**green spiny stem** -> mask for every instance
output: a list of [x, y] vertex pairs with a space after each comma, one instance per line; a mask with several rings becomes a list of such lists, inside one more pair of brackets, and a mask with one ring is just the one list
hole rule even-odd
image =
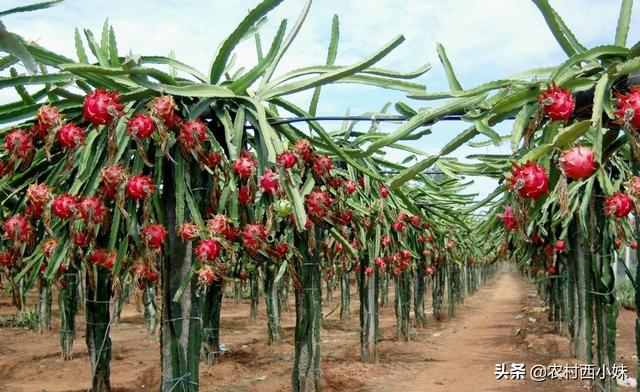
[[38, 290], [39, 294], [38, 299], [38, 333], [42, 334], [51, 328], [51, 307], [52, 299], [51, 282], [39, 277], [39, 285]]
[[209, 366], [213, 364], [220, 353], [219, 335], [221, 310], [224, 288], [221, 280], [217, 280], [211, 285], [207, 287], [205, 293], [201, 296], [202, 306], [201, 310], [202, 320], [202, 340], [206, 364]]
[[78, 308], [77, 287], [80, 283], [81, 275], [75, 266], [70, 265], [62, 278], [68, 287], [59, 290], [58, 299], [61, 324], [60, 333], [60, 342], [64, 361], [73, 359], [73, 343], [76, 336], [76, 329], [75, 318]]
[[433, 276], [433, 288], [432, 292], [433, 310], [433, 314], [436, 321], [442, 321], [442, 300], [443, 296], [444, 276], [444, 269], [442, 265], [439, 265], [436, 269], [435, 273]]
[[86, 341], [90, 356], [92, 372], [91, 392], [108, 392], [111, 390], [110, 383], [110, 364], [112, 348], [112, 342], [109, 336], [111, 323], [109, 306], [111, 294], [110, 279], [110, 271], [98, 266], [87, 269], [86, 278]]
[[423, 328], [427, 326], [426, 320], [426, 316], [424, 304], [425, 290], [425, 286], [424, 265], [420, 264], [418, 268], [414, 274], [414, 306], [415, 324], [416, 328]]
[[382, 308], [383, 308], [388, 304], [389, 298], [389, 275], [386, 271], [382, 271], [380, 274], [381, 295], [380, 306]]
[[453, 287], [454, 287], [453, 278], [453, 267], [452, 263], [447, 263], [445, 268], [446, 274], [446, 287], [447, 309], [447, 316], [450, 317], [453, 315], [454, 305], [454, 300], [455, 302]]
[[396, 280], [397, 291], [396, 291], [398, 299], [397, 302], [398, 307], [397, 310], [397, 329], [398, 333], [397, 338], [401, 341], [410, 341], [410, 318], [411, 296], [411, 277], [409, 271], [405, 270], [400, 274]]
[[132, 285], [132, 281], [125, 279], [122, 285], [122, 288], [118, 296], [114, 302], [113, 313], [114, 323], [118, 323], [120, 321], [121, 313], [125, 303], [128, 300]]
[[278, 284], [275, 280], [277, 273], [276, 265], [270, 264], [265, 267], [265, 276], [264, 285], [266, 309], [268, 318], [267, 322], [268, 330], [268, 343], [277, 345], [281, 343], [282, 338], [281, 315], [281, 304], [279, 300], [279, 293]]
[[343, 271], [340, 276], [341, 300], [341, 304], [340, 317], [341, 321], [346, 322], [350, 322], [350, 289], [349, 272], [347, 271]]
[[242, 293], [241, 283], [237, 278], [234, 282], [234, 292], [233, 296], [234, 300], [234, 304], [239, 304], [240, 300], [242, 296], [241, 291]]
[[251, 303], [250, 316], [251, 320], [256, 319], [258, 312], [260, 291], [259, 287], [258, 274], [253, 272], [250, 277], [250, 287]]
[[291, 311], [290, 310], [289, 305], [289, 295], [290, 281], [289, 277], [286, 273], [281, 279], [278, 284], [279, 293], [278, 297], [280, 305], [280, 314], [283, 310], [287, 312]]
[[144, 316], [148, 334], [155, 334], [158, 323], [157, 313], [156, 294], [156, 284], [150, 284], [144, 288], [143, 294]]
[[327, 303], [332, 303], [333, 301], [333, 281], [332, 279], [328, 279], [327, 281], [326, 279], [326, 299]]
[[[162, 270], [161, 277], [162, 303], [160, 337], [162, 374], [161, 391], [165, 392], [186, 391], [192, 392], [199, 390], [199, 356], [201, 345], [201, 323], [198, 310], [198, 294], [197, 275], [192, 278], [177, 302], [172, 300], [180, 288], [182, 282], [192, 267], [192, 242], [183, 242], [177, 234], [176, 186], [186, 186], [175, 182], [175, 171], [178, 166], [165, 159], [164, 166], [164, 185], [162, 200], [165, 209], [167, 233], [168, 250], [161, 265]], [[179, 159], [180, 154], [175, 150], [173, 156]], [[188, 212], [184, 211], [184, 219], [189, 220]]]
[[295, 232], [294, 237], [294, 243], [301, 255], [301, 259], [296, 262], [296, 273], [301, 286], [295, 290], [296, 313], [295, 346], [295, 357], [292, 375], [293, 392], [321, 391], [320, 348], [320, 334], [322, 322], [322, 305], [320, 251], [318, 244], [322, 240], [320, 228], [316, 227], [303, 233]]

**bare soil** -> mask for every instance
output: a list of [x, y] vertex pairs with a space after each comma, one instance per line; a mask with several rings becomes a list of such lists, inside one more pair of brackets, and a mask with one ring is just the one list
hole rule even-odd
[[[333, 303], [323, 302], [325, 320], [321, 338], [323, 382], [323, 391], [569, 391], [588, 390], [588, 385], [575, 381], [544, 382], [496, 380], [494, 372], [496, 363], [550, 364], [576, 363], [571, 357], [569, 339], [555, 335], [533, 287], [514, 273], [503, 273], [456, 308], [454, 317], [437, 324], [430, 315], [428, 328], [413, 330], [411, 343], [395, 341], [395, 319], [393, 303], [380, 310], [380, 363], [376, 365], [362, 364], [359, 359], [359, 340], [358, 305], [356, 288], [352, 286], [352, 319], [348, 322], [339, 321], [339, 292], [335, 291]], [[212, 367], [201, 366], [201, 391], [290, 391], [290, 374], [293, 362], [293, 331], [295, 316], [293, 306], [283, 313], [284, 343], [277, 346], [267, 346], [264, 304], [260, 304], [260, 316], [255, 320], [249, 320], [249, 300], [242, 300], [237, 304], [233, 298], [224, 298], [221, 327], [221, 341], [229, 351]], [[75, 358], [71, 361], [63, 361], [59, 353], [57, 306], [54, 305], [54, 327], [41, 336], [30, 330], [14, 328], [0, 328], [0, 391], [24, 392], [41, 391], [86, 391], [89, 384], [90, 368], [84, 340], [83, 312], [78, 315], [79, 332], [74, 346]], [[158, 390], [160, 380], [158, 336], [150, 336], [146, 333], [143, 316], [137, 312], [134, 305], [126, 305], [120, 323], [112, 327], [113, 348], [111, 378], [114, 392]], [[619, 325], [621, 334], [618, 346], [622, 362], [634, 363], [635, 344], [633, 336], [635, 313], [622, 310]], [[8, 296], [3, 292], [0, 296], [0, 315], [5, 316], [13, 312]]]

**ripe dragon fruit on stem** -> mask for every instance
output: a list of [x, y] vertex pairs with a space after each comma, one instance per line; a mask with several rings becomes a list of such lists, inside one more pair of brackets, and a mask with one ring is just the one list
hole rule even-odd
[[279, 166], [285, 169], [290, 169], [296, 166], [298, 159], [295, 153], [294, 153], [290, 151], [283, 151], [277, 158], [277, 162]]
[[591, 176], [597, 168], [597, 164], [593, 152], [589, 147], [578, 146], [562, 152], [562, 157], [560, 158], [560, 162], [565, 173], [568, 178], [577, 179], [586, 178]]
[[60, 124], [62, 117], [59, 111], [55, 106], [47, 105], [43, 105], [37, 110], [36, 116], [37, 124], [45, 130], [45, 131], [51, 128]]
[[145, 139], [150, 137], [153, 133], [155, 129], [155, 124], [152, 118], [148, 115], [143, 113], [139, 113], [129, 119], [128, 124], [127, 132], [130, 136], [141, 139]]
[[35, 152], [35, 147], [33, 143], [31, 135], [28, 132], [16, 129], [14, 129], [6, 135], [5, 140], [6, 149], [8, 150], [10, 154], [18, 159], [25, 160], [30, 160], [30, 158]]
[[130, 177], [128, 181], [126, 186], [127, 194], [134, 199], [137, 200], [145, 199], [155, 191], [156, 187], [153, 183], [152, 179], [149, 177], [141, 175], [135, 175]]
[[233, 162], [233, 166], [234, 170], [238, 176], [242, 179], [249, 178], [253, 174], [254, 170], [257, 166], [257, 163], [254, 158], [251, 154], [247, 152], [243, 152], [240, 157]]
[[515, 164], [511, 171], [511, 176], [508, 180], [511, 184], [510, 189], [515, 190], [521, 197], [536, 199], [545, 194], [548, 193], [549, 179], [546, 170], [534, 162], [528, 162], [522, 165]]
[[544, 91], [542, 91], [538, 98], [538, 101], [542, 106], [543, 113], [554, 121], [562, 121], [567, 122], [573, 113], [575, 106], [575, 100], [568, 89], [560, 88], [554, 83]]
[[200, 230], [199, 230], [198, 226], [191, 222], [185, 222], [179, 227], [178, 234], [182, 240], [186, 242], [194, 240], [198, 238], [200, 234]]
[[120, 112], [124, 106], [118, 103], [120, 99], [117, 92], [109, 92], [104, 89], [99, 88], [86, 96], [83, 105], [83, 118], [91, 123], [95, 126], [107, 124], [111, 124], [115, 118], [120, 117]]
[[607, 215], [611, 215], [617, 218], [622, 218], [627, 216], [632, 211], [633, 207], [633, 202], [630, 197], [625, 194], [619, 192], [614, 194], [606, 199], [605, 204], [604, 210]]
[[613, 94], [618, 98], [615, 103], [620, 108], [612, 113], [619, 116], [618, 122], [624, 125], [627, 124], [637, 130], [640, 129], [640, 86], [633, 86], [627, 94], [616, 92]]
[[275, 172], [270, 169], [266, 169], [263, 176], [260, 177], [259, 183], [262, 191], [271, 196], [275, 195], [278, 189], [279, 185], [279, 175]]
[[23, 215], [14, 215], [7, 218], [3, 224], [3, 228], [5, 232], [6, 237], [10, 239], [19, 243], [24, 243], [29, 242], [34, 229], [28, 219]]
[[206, 132], [207, 126], [199, 119], [194, 120], [188, 120], [182, 123], [180, 133], [177, 139], [183, 148], [187, 150], [196, 150], [201, 149], [203, 144], [207, 137]]
[[201, 241], [200, 241], [194, 251], [197, 257], [201, 262], [212, 261], [216, 259], [219, 256], [221, 249], [219, 242], [213, 239], [206, 239]]
[[67, 194], [61, 194], [54, 199], [51, 209], [52, 213], [62, 219], [69, 219], [74, 215], [77, 210], [76, 198], [73, 197]]
[[513, 230], [517, 227], [517, 223], [513, 207], [510, 205], [505, 205], [502, 214], [498, 215], [498, 216], [503, 222], [506, 230], [508, 231]]
[[167, 232], [166, 228], [160, 224], [147, 224], [143, 229], [141, 233], [142, 239], [145, 244], [152, 248], [157, 248], [161, 246], [164, 242]]
[[57, 139], [62, 147], [71, 150], [76, 148], [83, 144], [85, 140], [84, 128], [81, 128], [76, 125], [72, 123], [67, 123], [60, 127], [57, 133]]
[[77, 208], [79, 212], [81, 217], [85, 222], [90, 223], [101, 223], [105, 220], [108, 210], [104, 203], [102, 199], [98, 197], [87, 197], [89, 196], [81, 198], [79, 203], [77, 203]]

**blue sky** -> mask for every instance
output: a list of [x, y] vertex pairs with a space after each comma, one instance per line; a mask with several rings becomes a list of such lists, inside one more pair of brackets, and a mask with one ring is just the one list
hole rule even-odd
[[[340, 16], [340, 42], [336, 64], [345, 65], [368, 56], [399, 34], [404, 34], [406, 41], [379, 64], [385, 67], [407, 71], [429, 62], [434, 68], [419, 79], [431, 91], [447, 90], [447, 84], [436, 54], [436, 42], [443, 43], [463, 88], [467, 88], [526, 69], [561, 63], [566, 57], [550, 33], [537, 8], [528, 0], [403, 0], [315, 0], [303, 29], [283, 60], [277, 74], [296, 68], [323, 63], [329, 41], [331, 20], [334, 13]], [[8, 29], [53, 50], [75, 58], [73, 34], [75, 26], [99, 32], [104, 19], [108, 17], [116, 32], [120, 53], [166, 54], [173, 48], [177, 58], [206, 72], [217, 46], [258, 1], [254, 0], [213, 1], [87, 0], [68, 0], [61, 5], [51, 9], [25, 14], [12, 15], [2, 19]], [[585, 47], [613, 43], [620, 2], [616, 0], [549, 0]], [[415, 107], [428, 106], [431, 102], [409, 101], [401, 94], [373, 88], [338, 85], [324, 89], [319, 108], [320, 115], [339, 115], [348, 110], [353, 114], [378, 110], [385, 102], [402, 100]], [[272, 12], [262, 34], [263, 46], [268, 46], [281, 19], [288, 18], [288, 27], [293, 25], [303, 5], [302, 0], [287, 0]], [[453, 124], [435, 127], [434, 133], [413, 144], [429, 153], [434, 153], [468, 124]], [[251, 66], [256, 61], [253, 41], [246, 41], [238, 49], [238, 65]], [[640, 40], [640, 13], [635, 6], [628, 41], [630, 46]], [[453, 155], [460, 157], [477, 152], [485, 153], [507, 152], [508, 146], [477, 149], [464, 148]], [[478, 180], [471, 190], [486, 195], [495, 186], [492, 181]], [[13, 100], [12, 92], [2, 90], [0, 94], [0, 104]], [[2, 1], [2, 9], [32, 1]], [[294, 99], [301, 104], [308, 102], [310, 94], [300, 94]], [[403, 154], [393, 151], [388, 154], [395, 160], [401, 159]]]

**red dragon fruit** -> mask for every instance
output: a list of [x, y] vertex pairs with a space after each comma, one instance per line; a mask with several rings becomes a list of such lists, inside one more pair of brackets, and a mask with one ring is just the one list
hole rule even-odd
[[387, 188], [384, 186], [380, 186], [379, 189], [380, 196], [385, 199], [388, 197], [389, 193], [388, 188]]
[[241, 185], [241, 186], [238, 192], [238, 199], [241, 205], [250, 205], [253, 200], [253, 196], [254, 196], [251, 190], [250, 186], [245, 184], [246, 185]]
[[177, 139], [185, 149], [190, 150], [196, 149], [197, 147], [201, 147], [207, 136], [206, 133], [207, 126], [199, 119], [194, 120], [187, 120], [181, 124], [181, 130], [179, 135]]
[[94, 126], [112, 123], [113, 119], [118, 117], [124, 106], [118, 103], [120, 99], [117, 92], [109, 92], [104, 89], [99, 88], [86, 96], [83, 106], [83, 119], [91, 122]]
[[50, 258], [52, 255], [57, 246], [57, 240], [52, 238], [48, 240], [43, 243], [42, 248], [43, 253], [46, 258]]
[[327, 214], [328, 210], [332, 203], [332, 199], [330, 198], [329, 194], [318, 189], [305, 196], [305, 204], [307, 212], [309, 215], [316, 219], [321, 219]]
[[618, 239], [615, 240], [614, 245], [614, 249], [618, 249], [622, 246], [623, 242], [622, 240], [618, 238]]
[[45, 131], [59, 124], [61, 121], [62, 116], [61, 116], [59, 111], [56, 107], [49, 105], [44, 105], [39, 108], [36, 114], [37, 123], [42, 127]]
[[327, 156], [321, 155], [316, 157], [313, 163], [313, 172], [315, 176], [321, 178], [328, 175], [333, 166], [332, 159]]
[[259, 183], [261, 188], [263, 192], [267, 193], [269, 195], [275, 195], [278, 189], [279, 185], [279, 175], [275, 172], [269, 169], [266, 169], [263, 176], [260, 177]]
[[294, 148], [297, 154], [302, 157], [305, 162], [309, 163], [313, 160], [314, 156], [311, 146], [310, 142], [305, 139], [298, 139], [294, 144]]
[[130, 136], [141, 139], [145, 139], [150, 137], [153, 133], [155, 129], [155, 124], [152, 118], [148, 114], [140, 113], [129, 119], [127, 131]]
[[562, 253], [566, 250], [566, 246], [565, 241], [561, 240], [558, 240], [555, 244], [555, 248], [558, 253]]
[[68, 194], [61, 194], [54, 199], [51, 209], [53, 214], [57, 216], [62, 219], [67, 219], [72, 217], [77, 209], [76, 199]]
[[171, 117], [177, 109], [177, 107], [172, 96], [162, 95], [158, 97], [154, 97], [152, 101], [149, 105], [149, 107], [153, 115], [165, 119]]
[[554, 83], [544, 91], [542, 91], [538, 98], [538, 102], [542, 105], [544, 114], [546, 115], [554, 121], [559, 120], [567, 122], [574, 110], [575, 106], [575, 100], [568, 89], [560, 88]]
[[186, 242], [194, 240], [198, 238], [200, 234], [200, 230], [199, 230], [198, 226], [191, 222], [184, 222], [180, 227], [178, 231], [178, 235], [180, 236], [182, 240]]
[[391, 228], [394, 232], [399, 233], [399, 234], [404, 232], [405, 226], [404, 222], [400, 220], [399, 220], [392, 223]]
[[36, 183], [29, 186], [27, 190], [27, 198], [32, 204], [42, 206], [50, 199], [51, 195], [49, 188], [45, 185], [40, 184]]
[[255, 168], [257, 167], [257, 163], [251, 154], [244, 154], [237, 158], [233, 163], [234, 170], [241, 179], [250, 177], [253, 173]]
[[35, 147], [32, 140], [31, 136], [28, 132], [16, 129], [14, 129], [5, 136], [6, 149], [10, 152], [9, 153], [18, 158], [25, 160], [31, 157], [35, 151]]
[[224, 215], [216, 215], [207, 222], [207, 226], [213, 235], [220, 236], [226, 236], [230, 229], [230, 222], [229, 218]]
[[625, 194], [619, 192], [606, 199], [605, 206], [604, 210], [606, 214], [616, 216], [614, 217], [619, 218], [626, 217], [632, 211], [633, 207], [633, 203], [630, 197]]
[[205, 157], [205, 164], [210, 167], [213, 168], [218, 166], [222, 161], [222, 154], [216, 151], [209, 151]]
[[343, 211], [340, 213], [335, 215], [334, 220], [336, 223], [347, 226], [351, 225], [353, 217], [353, 212], [349, 210], [345, 210], [347, 211]]
[[78, 147], [84, 143], [85, 137], [84, 128], [81, 128], [76, 125], [72, 123], [67, 123], [60, 127], [57, 133], [57, 141], [61, 144], [63, 148], [70, 149], [74, 149]]
[[512, 176], [508, 180], [511, 184], [510, 188], [515, 191], [517, 191], [522, 197], [536, 199], [548, 192], [549, 179], [547, 173], [544, 168], [533, 162], [527, 162], [526, 164], [522, 165], [515, 164], [511, 172]]
[[167, 233], [166, 229], [163, 225], [159, 224], [146, 224], [142, 231], [141, 235], [143, 242], [152, 248], [156, 248], [161, 246], [164, 242]]
[[151, 177], [140, 175], [135, 175], [130, 177], [126, 185], [127, 194], [134, 199], [137, 200], [145, 199], [155, 191], [156, 187], [153, 183]]
[[388, 247], [391, 245], [392, 241], [390, 237], [388, 236], [381, 236], [381, 245], [384, 247]]
[[205, 285], [207, 286], [212, 284], [217, 278], [212, 268], [213, 267], [211, 267], [207, 265], [203, 265], [201, 269], [198, 272], [198, 280], [201, 285]]
[[287, 243], [283, 242], [279, 242], [271, 245], [268, 251], [270, 255], [277, 259], [284, 259], [287, 255], [289, 251], [289, 246]]
[[619, 122], [623, 124], [627, 123], [636, 129], [640, 129], [640, 86], [633, 86], [627, 94], [616, 92], [614, 93], [618, 99], [615, 104], [620, 108], [612, 113], [620, 117]]
[[124, 172], [121, 167], [116, 165], [112, 166], [109, 166], [102, 169], [101, 174], [102, 181], [106, 184], [112, 186], [116, 186], [120, 184], [125, 178]]
[[329, 179], [329, 183], [333, 189], [339, 190], [342, 186], [344, 182], [341, 178], [337, 176], [334, 176]]
[[254, 252], [258, 250], [266, 240], [267, 234], [265, 229], [262, 225], [255, 223], [244, 226], [242, 230], [241, 235], [242, 242], [244, 247], [249, 250]]
[[277, 162], [279, 166], [285, 169], [290, 169], [296, 166], [298, 159], [294, 152], [288, 151], [283, 151], [277, 158]]
[[563, 152], [560, 160], [562, 167], [568, 178], [579, 179], [589, 177], [593, 174], [597, 167], [593, 152], [589, 147], [577, 146]]
[[101, 198], [97, 197], [87, 197], [89, 196], [81, 198], [79, 203], [77, 203], [77, 208], [82, 218], [85, 222], [96, 223], [100, 223], [105, 220], [108, 209], [105, 205]]
[[352, 194], [356, 191], [357, 187], [357, 185], [355, 181], [349, 179], [345, 181], [345, 189], [347, 193], [347, 194], [351, 195]]
[[14, 241], [23, 243], [29, 241], [33, 232], [33, 227], [27, 218], [23, 215], [14, 215], [7, 218], [3, 225], [6, 237]]
[[15, 260], [15, 257], [13, 253], [5, 250], [5, 251], [0, 252], [0, 265], [4, 266], [8, 268], [12, 266]]
[[219, 242], [213, 239], [206, 239], [199, 242], [198, 246], [196, 247], [194, 251], [197, 257], [201, 262], [212, 261], [216, 259], [219, 256], [221, 249]]
[[148, 270], [145, 275], [145, 278], [148, 282], [153, 283], [157, 282], [159, 278], [159, 274], [155, 271], [151, 270]]
[[78, 231], [80, 232], [73, 233], [71, 236], [72, 241], [77, 247], [82, 248], [88, 248], [91, 242], [91, 237], [89, 232], [85, 231]]
[[515, 229], [517, 226], [517, 224], [514, 211], [512, 206], [507, 204], [504, 208], [504, 209], [502, 214], [498, 215], [499, 217], [503, 222], [506, 230], [509, 231]]
[[48, 132], [48, 129], [43, 126], [39, 123], [35, 123], [31, 128], [29, 132], [34, 139], [39, 140], [43, 140], [46, 136]]

